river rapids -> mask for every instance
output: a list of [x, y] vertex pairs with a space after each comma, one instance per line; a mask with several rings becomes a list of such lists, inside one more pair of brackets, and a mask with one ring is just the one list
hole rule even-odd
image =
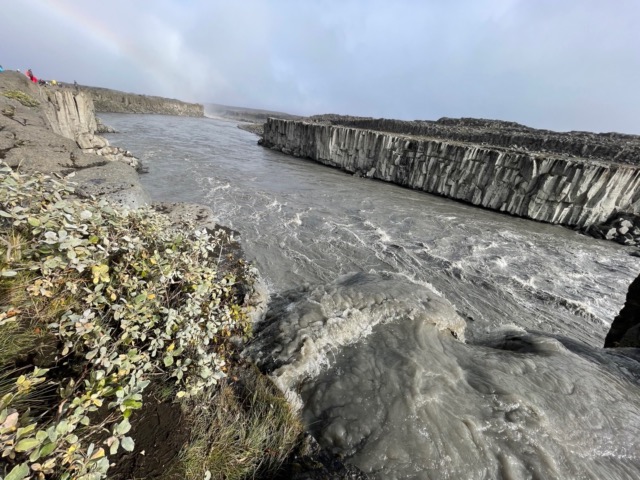
[[565, 228], [521, 219], [364, 178], [258, 147], [256, 137], [228, 122], [205, 118], [103, 114], [102, 119], [121, 133], [109, 136], [112, 143], [131, 150], [150, 168], [141, 180], [154, 200], [194, 202], [211, 205], [220, 223], [238, 231], [247, 256], [265, 277], [272, 299], [266, 320], [256, 327], [256, 337], [248, 351], [300, 407], [304, 421], [319, 442], [379, 479], [640, 479], [640, 354], [635, 350], [618, 351], [601, 349], [610, 323], [623, 304], [627, 288], [640, 270], [640, 261], [621, 245], [589, 238]]

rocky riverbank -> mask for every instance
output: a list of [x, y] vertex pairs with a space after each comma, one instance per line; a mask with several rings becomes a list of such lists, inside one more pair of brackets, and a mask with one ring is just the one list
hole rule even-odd
[[[131, 425], [125, 420], [122, 432], [116, 429], [104, 448], [101, 443], [89, 449], [98, 453], [85, 465], [95, 478], [102, 478], [106, 467], [105, 449], [120, 453], [108, 456], [115, 464], [109, 471], [109, 478], [127, 478], [152, 475], [156, 478], [197, 478], [184, 473], [193, 467], [202, 473], [219, 460], [203, 458], [202, 442], [218, 442], [218, 432], [209, 425], [199, 430], [198, 419], [207, 415], [222, 422], [231, 421], [229, 425], [221, 424], [221, 428], [232, 428], [233, 438], [223, 445], [217, 446], [230, 454], [224, 456], [225, 468], [236, 469], [253, 478], [265, 475], [271, 478], [289, 452], [293, 450], [283, 470], [288, 478], [367, 478], [355, 469], [344, 465], [309, 439], [298, 439], [300, 424], [282, 396], [268, 379], [237, 357], [232, 360], [234, 349], [241, 343], [239, 333], [231, 331], [237, 323], [239, 329], [246, 321], [250, 324], [262, 319], [267, 305], [268, 294], [255, 270], [247, 276], [243, 253], [233, 232], [216, 225], [211, 208], [202, 205], [161, 203], [152, 205], [157, 213], [140, 214], [140, 222], [134, 224], [144, 232], [157, 223], [170, 222], [172, 231], [188, 233], [196, 224], [199, 228], [207, 228], [215, 237], [215, 243], [208, 243], [209, 248], [216, 248], [215, 278], [206, 281], [223, 282], [218, 286], [220, 292], [228, 292], [230, 302], [239, 302], [225, 309], [229, 321], [228, 339], [223, 335], [215, 342], [229, 358], [232, 377], [221, 390], [208, 390], [207, 408], [196, 407], [197, 415], [189, 413], [193, 405], [185, 410], [181, 402], [172, 400], [178, 388], [151, 384], [143, 396], [136, 392], [135, 408], [142, 408], [141, 412], [133, 415]], [[92, 100], [85, 92], [72, 89], [34, 85], [18, 72], [2, 72], [0, 79], [0, 160], [28, 176], [15, 178], [29, 186], [38, 185], [37, 174], [45, 173], [61, 180], [52, 183], [67, 196], [66, 183], [72, 182], [73, 193], [68, 197], [81, 202], [56, 213], [60, 215], [82, 207], [81, 221], [98, 218], [103, 199], [122, 210], [136, 210], [152, 202], [138, 180], [139, 162], [131, 153], [110, 145], [107, 140], [97, 135], [97, 127]], [[96, 287], [98, 292], [105, 287], [113, 292], [120, 280], [146, 283], [149, 289], [151, 284], [148, 272], [115, 278], [119, 255], [109, 255], [106, 264], [94, 265], [89, 269], [94, 276], [94, 283], [107, 282]], [[29, 472], [29, 458], [37, 454], [31, 448], [39, 448], [42, 439], [29, 438], [25, 436], [33, 445], [24, 456], [23, 449], [13, 453], [12, 462], [7, 464], [0, 460], [0, 475], [17, 475], [24, 470]], [[58, 472], [65, 467], [68, 458], [57, 455], [57, 443], [51, 443], [55, 450], [46, 455], [40, 452], [41, 462], [47, 465], [47, 472]], [[247, 446], [235, 444], [233, 439], [239, 428], [246, 428], [247, 441], [255, 441], [259, 433], [270, 432], [261, 442], [250, 447], [258, 450], [242, 450]], [[243, 405], [244, 420], [217, 412], [216, 408], [238, 407], [245, 397], [254, 399], [249, 411]], [[109, 238], [126, 238], [129, 233], [110, 221], [108, 226], [115, 229], [105, 240], [97, 236], [91, 242], [105, 242], [113, 248], [118, 248], [117, 243], [109, 242]], [[34, 216], [29, 218], [30, 231], [25, 231], [36, 243], [41, 233], [37, 227], [45, 222]], [[4, 284], [8, 285], [13, 274], [11, 256], [7, 250], [7, 264], [2, 265]], [[119, 294], [111, 293], [111, 300], [101, 299], [103, 307], [113, 301], [131, 303], [125, 300], [131, 287]], [[192, 465], [176, 462], [176, 457], [182, 450], [198, 457]], [[20, 308], [12, 308], [12, 300], [6, 300], [0, 320], [20, 312]], [[13, 340], [35, 326], [29, 324], [25, 332], [19, 329], [16, 334], [0, 328], [0, 336]], [[77, 364], [69, 363], [66, 368], [72, 369], [84, 361], [99, 358], [86, 352], [81, 352]], [[187, 248], [200, 237], [194, 233], [195, 237], [175, 243], [175, 248]], [[81, 246], [90, 241], [83, 237], [75, 238], [75, 230], [70, 234], [63, 235]], [[146, 301], [154, 299], [154, 294], [145, 294], [145, 300], [138, 295], [134, 301], [141, 309]], [[140, 251], [141, 256], [136, 262], [145, 262], [158, 253]], [[161, 255], [144, 268], [148, 270], [168, 260]], [[107, 355], [122, 342], [102, 343]], [[178, 359], [182, 349], [171, 346], [166, 351]], [[3, 205], [5, 215], [18, 215], [9, 203]], [[129, 251], [140, 239], [135, 232], [129, 240]], [[1, 447], [12, 449], [6, 437], [0, 436]], [[224, 364], [218, 360], [212, 367], [219, 375]], [[86, 445], [77, 444], [76, 455], [84, 455]], [[156, 373], [174, 364], [165, 359], [164, 367], [157, 364]], [[29, 208], [39, 212], [40, 202], [30, 201]], [[7, 357], [7, 351], [3, 351], [3, 362], [14, 362], [14, 356]], [[101, 394], [108, 395], [109, 386], [103, 393], [95, 393], [97, 402], [103, 402]], [[78, 220], [69, 213], [66, 221], [72, 224]], [[113, 321], [109, 314], [103, 312], [103, 322]], [[107, 206], [104, 216], [117, 214]], [[45, 426], [50, 418], [44, 415], [40, 422]], [[172, 310], [180, 311], [181, 305], [171, 305]], [[179, 271], [175, 280], [186, 278]], [[6, 371], [7, 364], [1, 363], [0, 371]], [[43, 200], [42, 209], [52, 208]], [[83, 296], [74, 301], [82, 302], [89, 298]], [[135, 452], [146, 450], [144, 458]], [[67, 287], [74, 291], [72, 283], [66, 282]], [[198, 268], [209, 268], [200, 262]], [[0, 321], [0, 327], [6, 326], [6, 321]], [[214, 472], [212, 478], [223, 478]], [[30, 174], [34, 174], [34, 180], [27, 179]], [[26, 270], [20, 263], [18, 271]], [[190, 334], [199, 333], [199, 329], [192, 330]], [[46, 371], [35, 370], [39, 376]], [[72, 383], [83, 383], [71, 378]], [[18, 192], [27, 193], [18, 186]], [[113, 311], [121, 307], [115, 304]], [[19, 414], [19, 408], [11, 418]], [[117, 448], [120, 441], [124, 447]], [[153, 335], [150, 330], [145, 336]], [[112, 364], [109, 359], [104, 365]], [[65, 302], [73, 301], [65, 297]]]

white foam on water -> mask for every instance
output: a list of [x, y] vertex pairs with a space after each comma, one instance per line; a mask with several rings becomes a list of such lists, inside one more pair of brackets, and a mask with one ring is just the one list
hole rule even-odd
[[303, 380], [315, 377], [332, 364], [332, 360], [343, 347], [363, 340], [370, 335], [376, 325], [409, 319], [433, 324], [436, 328], [452, 332], [460, 339], [464, 339], [465, 322], [446, 301], [429, 290], [408, 282], [402, 285], [395, 276], [385, 274], [360, 273], [343, 276], [331, 284], [315, 287], [309, 291], [301, 292], [302, 297], [292, 303], [286, 303], [270, 312], [273, 323], [259, 331], [246, 353], [257, 362], [268, 367], [274, 365], [271, 375], [284, 392], [293, 392]]

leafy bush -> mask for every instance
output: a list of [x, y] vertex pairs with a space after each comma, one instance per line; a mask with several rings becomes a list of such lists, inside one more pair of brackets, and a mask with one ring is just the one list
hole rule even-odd
[[244, 305], [244, 287], [253, 280], [253, 273], [243, 264], [232, 273], [222, 273], [218, 267], [226, 236], [221, 232], [191, 229], [174, 230], [165, 216], [148, 208], [127, 212], [112, 208], [105, 200], [81, 201], [72, 197], [73, 186], [43, 175], [23, 176], [0, 164], [0, 341], [12, 347], [0, 356], [0, 454], [6, 480], [55, 478], [85, 480], [104, 478], [109, 466], [108, 455], [134, 450], [129, 420], [133, 412], [142, 407], [143, 392], [151, 381], [174, 381], [178, 397], [190, 398], [212, 388], [225, 374], [227, 356], [232, 349], [230, 338], [248, 335], [250, 327]]

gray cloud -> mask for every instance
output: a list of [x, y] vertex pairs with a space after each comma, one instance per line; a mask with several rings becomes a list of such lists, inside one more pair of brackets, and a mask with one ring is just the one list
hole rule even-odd
[[0, 30], [0, 62], [7, 68], [32, 68], [40, 76], [196, 101], [224, 103], [305, 114], [331, 112], [412, 119], [431, 119], [443, 116], [474, 116], [512, 120], [538, 127], [565, 130], [575, 129], [639, 133], [640, 86], [640, 4], [635, 0], [604, 2], [597, 0], [459, 0], [455, 2], [398, 0], [391, 2], [379, 0], [248, 0], [244, 1], [204, 0], [111, 0], [107, 2], [75, 0], [24, 0], [3, 5], [3, 16], [8, 19]]

